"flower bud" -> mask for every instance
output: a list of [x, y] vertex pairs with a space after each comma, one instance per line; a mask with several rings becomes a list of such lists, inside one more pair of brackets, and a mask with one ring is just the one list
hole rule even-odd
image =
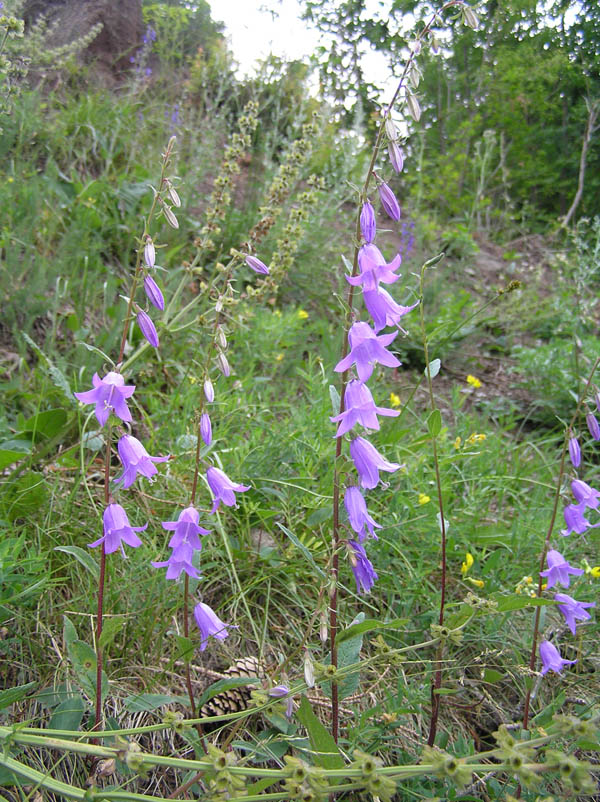
[[210, 418], [208, 413], [203, 413], [200, 420], [200, 432], [202, 439], [207, 446], [210, 446], [212, 439], [212, 427]]
[[149, 268], [153, 268], [155, 264], [155, 247], [153, 241], [150, 237], [147, 237], [146, 242], [144, 248], [144, 260], [146, 264]]
[[137, 321], [141, 331], [146, 340], [155, 348], [159, 348], [159, 338], [154, 324], [148, 314], [142, 310], [139, 310], [137, 316]]
[[208, 402], [211, 403], [213, 402], [215, 397], [214, 388], [210, 378], [207, 378], [204, 383], [203, 388], [205, 397]]
[[167, 192], [174, 206], [178, 208], [181, 206], [181, 201], [179, 196], [177, 192], [173, 186], [169, 184]]
[[400, 220], [401, 212], [397, 199], [390, 188], [386, 183], [382, 183], [379, 187], [379, 194], [382, 205], [389, 217], [396, 221]]
[[406, 99], [408, 109], [410, 114], [417, 123], [420, 119], [421, 113], [421, 108], [416, 96], [412, 92], [407, 92]]
[[159, 310], [164, 310], [164, 298], [162, 292], [153, 278], [149, 275], [144, 278], [144, 289], [147, 296], [151, 303]]
[[363, 204], [360, 216], [360, 226], [362, 235], [367, 243], [372, 243], [376, 232], [376, 225], [374, 209], [371, 203], [368, 200]]
[[395, 141], [398, 136], [398, 132], [395, 124], [391, 118], [387, 116], [385, 123], [385, 128], [386, 134], [389, 140]]
[[220, 352], [217, 356], [217, 362], [220, 370], [226, 377], [230, 377], [230, 367], [227, 359], [224, 353]]
[[388, 143], [388, 151], [391, 164], [396, 173], [400, 173], [403, 169], [403, 165], [404, 159], [403, 154], [401, 150], [394, 140]]
[[467, 6], [462, 7], [463, 20], [466, 25], [474, 30], [478, 28], [479, 24], [479, 20], [477, 15], [471, 7]]
[[579, 443], [576, 437], [571, 436], [569, 440], [568, 447], [570, 458], [572, 463], [575, 468], [579, 468], [581, 461], [581, 452]]
[[315, 683], [314, 667], [309, 650], [305, 648], [304, 665], [304, 676], [306, 684], [310, 688], [314, 687]]
[[320, 616], [320, 639], [322, 643], [326, 643], [328, 639], [328, 633], [327, 614], [325, 610], [322, 610]]
[[600, 425], [594, 414], [590, 412], [586, 416], [586, 422], [590, 433], [594, 440], [600, 440]]
[[225, 333], [222, 327], [220, 325], [217, 329], [217, 341], [222, 349], [225, 350], [227, 347], [227, 341]]
[[179, 224], [177, 219], [172, 211], [172, 209], [166, 205], [163, 205], [163, 211], [165, 218], [170, 226], [175, 229], [179, 229]]
[[246, 255], [245, 258], [246, 263], [251, 269], [260, 274], [269, 274], [269, 269], [262, 261], [255, 257], [250, 255]]

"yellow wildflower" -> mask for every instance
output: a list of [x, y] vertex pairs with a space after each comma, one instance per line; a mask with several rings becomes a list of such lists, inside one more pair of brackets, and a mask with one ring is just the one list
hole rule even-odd
[[465, 559], [461, 566], [461, 572], [464, 576], [467, 573], [474, 563], [474, 559], [471, 553], [467, 552]]
[[483, 580], [471, 578], [472, 577], [467, 577], [468, 581], [475, 586], [480, 589], [484, 587], [485, 582]]
[[482, 433], [473, 433], [466, 439], [466, 444], [471, 445], [482, 442], [486, 440], [486, 434]]
[[401, 399], [396, 393], [392, 392], [390, 394], [390, 403], [393, 408], [399, 408], [401, 405]]
[[592, 568], [591, 569], [590, 574], [595, 578], [600, 578], [600, 566], [596, 566]]
[[9, 182], [7, 183], [12, 183], [14, 182], [14, 178], [11, 176], [12, 177], [8, 177], [7, 181]]
[[284, 358], [284, 354], [282, 353], [278, 353], [275, 358], [275, 359], [277, 362], [281, 362]]
[[275, 309], [273, 313], [276, 317], [281, 317], [282, 314], [280, 309]]
[[299, 309], [297, 314], [299, 319], [304, 320], [308, 319], [309, 315], [305, 310], [301, 309]]
[[476, 389], [481, 387], [482, 383], [479, 379], [474, 376], [470, 374], [466, 376], [466, 379], [467, 383]]
[[462, 442], [462, 440], [460, 436], [457, 436], [454, 442], [454, 447], [456, 450], [460, 449]]
[[431, 501], [430, 496], [429, 496], [423, 493], [419, 493], [418, 500], [419, 505], [424, 505]]

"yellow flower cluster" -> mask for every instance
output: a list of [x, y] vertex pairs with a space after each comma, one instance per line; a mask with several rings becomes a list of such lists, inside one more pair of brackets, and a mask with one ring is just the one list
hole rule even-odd
[[467, 573], [474, 564], [474, 559], [471, 553], [467, 552], [465, 556], [465, 560], [461, 563], [461, 573], [466, 580], [476, 587], [480, 589], [484, 587], [485, 583], [483, 580], [470, 577], [465, 577]]
[[396, 393], [392, 392], [390, 394], [390, 405], [394, 408], [399, 408], [401, 405], [401, 399]]
[[467, 383], [471, 386], [476, 389], [480, 388], [482, 386], [482, 382], [478, 378], [473, 375], [469, 374], [466, 378]]
[[431, 500], [429, 495], [423, 493], [419, 493], [418, 500], [419, 505], [423, 505], [427, 504]]
[[486, 440], [486, 434], [482, 433], [473, 433], [466, 439], [466, 445], [471, 445], [482, 442]]

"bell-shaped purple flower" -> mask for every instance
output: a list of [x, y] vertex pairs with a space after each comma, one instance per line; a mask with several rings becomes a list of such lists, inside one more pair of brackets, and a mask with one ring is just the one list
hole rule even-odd
[[356, 276], [345, 276], [346, 280], [354, 286], [362, 285], [364, 290], [376, 290], [380, 283], [391, 284], [398, 280], [401, 276], [394, 274], [401, 264], [402, 258], [400, 253], [388, 264], [378, 248], [372, 244], [367, 244], [360, 247], [358, 258], [360, 273]]
[[580, 479], [574, 479], [571, 484], [572, 491], [578, 503], [594, 509], [598, 509], [599, 503], [600, 492], [594, 489]]
[[402, 306], [396, 303], [386, 290], [380, 288], [373, 291], [364, 291], [363, 296], [366, 308], [373, 319], [375, 332], [379, 332], [383, 328], [387, 326], [399, 326], [400, 319], [417, 306], [419, 301], [409, 306]]
[[584, 502], [577, 505], [572, 504], [567, 506], [564, 511], [564, 517], [567, 528], [560, 531], [562, 536], [568, 536], [574, 532], [578, 534], [583, 534], [586, 530], [592, 526], [588, 520], [584, 517], [585, 506]]
[[346, 433], [358, 423], [368, 429], [379, 430], [380, 426], [377, 415], [389, 416], [394, 417], [399, 415], [400, 411], [387, 408], [381, 408], [376, 406], [369, 388], [358, 380], [351, 380], [346, 388], [344, 398], [345, 411], [329, 419], [333, 422], [341, 422], [336, 433], [336, 438]]
[[153, 457], [149, 455], [140, 441], [132, 435], [123, 435], [118, 442], [118, 452], [124, 469], [122, 474], [113, 481], [116, 483], [123, 482], [123, 487], [127, 488], [132, 485], [138, 474], [150, 478], [157, 473], [157, 469], [153, 463], [169, 461], [170, 456], [158, 457]]
[[358, 487], [354, 486], [350, 486], [346, 490], [344, 498], [344, 503], [352, 529], [356, 532], [361, 543], [367, 538], [367, 529], [369, 534], [373, 539], [378, 539], [373, 528], [381, 528], [381, 525], [374, 521], [368, 512], [365, 500]]
[[560, 653], [556, 647], [549, 641], [543, 641], [540, 645], [539, 649], [542, 665], [541, 674], [544, 675], [550, 670], [560, 673], [565, 665], [571, 665], [577, 662], [577, 660], [566, 660], [560, 657]]
[[146, 529], [149, 524], [139, 527], [132, 527], [129, 522], [127, 515], [123, 507], [119, 504], [111, 503], [105, 509], [103, 515], [103, 536], [99, 539], [89, 545], [89, 547], [95, 547], [103, 543], [106, 554], [112, 553], [120, 549], [124, 557], [126, 556], [123, 545], [124, 543], [132, 547], [139, 547], [143, 543], [135, 533]]
[[359, 321], [353, 324], [349, 332], [350, 353], [335, 366], [334, 371], [339, 372], [345, 372], [355, 363], [360, 381], [364, 383], [371, 377], [374, 365], [378, 363], [390, 367], [397, 367], [402, 363], [385, 348], [395, 339], [397, 332], [378, 336], [367, 323]]
[[378, 576], [362, 545], [356, 541], [351, 540], [347, 542], [351, 548], [349, 556], [356, 583], [357, 593], [362, 594], [370, 593], [369, 592]]
[[571, 436], [568, 443], [568, 448], [571, 461], [574, 467], [577, 468], [580, 466], [581, 460], [581, 452], [579, 443], [577, 437]]
[[147, 296], [151, 303], [158, 309], [162, 311], [165, 307], [164, 298], [162, 293], [156, 282], [149, 274], [144, 280], [144, 289]]
[[591, 617], [586, 608], [596, 607], [596, 603], [587, 603], [577, 601], [568, 595], [561, 593], [555, 593], [554, 600], [558, 602], [558, 606], [560, 611], [563, 615], [567, 624], [573, 635], [576, 635], [576, 620], [587, 620]]
[[401, 212], [399, 204], [392, 190], [385, 182], [379, 185], [379, 194], [382, 205], [384, 209], [390, 218], [396, 221], [400, 221]]
[[200, 630], [201, 636], [200, 650], [203, 651], [206, 649], [208, 642], [210, 636], [222, 641], [228, 636], [228, 627], [232, 625], [226, 625], [207, 604], [200, 602], [194, 607], [194, 614], [197, 625]]
[[600, 440], [600, 425], [597, 419], [594, 414], [590, 412], [586, 416], [586, 421], [589, 432], [593, 439], [597, 441]]
[[187, 543], [183, 543], [173, 550], [167, 561], [153, 561], [152, 564], [156, 568], [167, 567], [166, 580], [178, 580], [182, 572], [195, 579], [200, 579], [200, 574], [192, 562], [193, 556], [195, 549]]
[[388, 144], [388, 152], [391, 164], [396, 173], [402, 172], [404, 163], [404, 157], [402, 151], [395, 141], [391, 140]]
[[375, 237], [376, 231], [376, 223], [374, 210], [372, 205], [368, 200], [363, 204], [360, 216], [360, 226], [362, 235], [366, 242], [367, 243], [372, 243]]
[[547, 578], [547, 587], [548, 589], [558, 583], [568, 588], [570, 584], [570, 575], [580, 576], [584, 573], [583, 569], [578, 569], [571, 566], [557, 550], [550, 549], [547, 554], [547, 562], [548, 568], [544, 571], [540, 572], [540, 576]]
[[146, 340], [155, 348], [159, 348], [159, 340], [157, 332], [153, 322], [147, 313], [140, 309], [137, 314], [137, 321], [141, 331]]
[[207, 413], [202, 413], [200, 421], [200, 432], [202, 439], [207, 446], [210, 446], [212, 439], [212, 427], [210, 417]]
[[175, 549], [184, 544], [188, 544], [194, 549], [201, 549], [201, 543], [199, 535], [207, 535], [211, 531], [204, 528], [199, 525], [199, 511], [192, 506], [190, 506], [181, 511], [177, 521], [168, 521], [162, 522], [162, 526], [165, 530], [175, 532], [168, 544], [170, 548]]
[[227, 506], [236, 506], [235, 492], [245, 492], [251, 487], [240, 484], [234, 484], [227, 476], [224, 472], [212, 466], [208, 468], [206, 476], [207, 482], [214, 496], [213, 506], [211, 510], [212, 515], [218, 508], [221, 501]]
[[94, 410], [96, 418], [101, 426], [105, 425], [111, 412], [125, 422], [131, 422], [132, 418], [125, 400], [132, 396], [135, 389], [135, 385], [125, 385], [123, 375], [110, 371], [101, 380], [96, 372], [92, 379], [93, 389], [84, 392], [74, 393], [75, 397], [84, 404], [94, 403], [96, 405]]
[[387, 461], [382, 456], [369, 441], [361, 437], [357, 437], [350, 442], [350, 454], [360, 478], [360, 483], [363, 488], [371, 489], [376, 487], [379, 482], [379, 470], [383, 470], [389, 472], [394, 472], [399, 469], [401, 465]]
[[294, 705], [292, 697], [290, 694], [290, 689], [285, 685], [278, 685], [268, 690], [268, 696], [275, 698], [282, 698], [287, 697], [286, 712], [286, 717], [291, 719], [294, 709]]
[[248, 266], [254, 271], [260, 274], [269, 274], [269, 269], [262, 261], [255, 257], [251, 255], [246, 255], [245, 260]]

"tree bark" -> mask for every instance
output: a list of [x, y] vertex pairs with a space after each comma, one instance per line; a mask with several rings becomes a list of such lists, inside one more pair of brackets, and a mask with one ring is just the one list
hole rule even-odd
[[571, 206], [562, 221], [561, 227], [566, 229], [574, 215], [583, 193], [586, 167], [587, 155], [590, 143], [597, 128], [596, 121], [600, 112], [600, 100], [587, 101], [588, 111], [588, 116], [585, 133], [582, 144], [579, 169], [578, 186]]

